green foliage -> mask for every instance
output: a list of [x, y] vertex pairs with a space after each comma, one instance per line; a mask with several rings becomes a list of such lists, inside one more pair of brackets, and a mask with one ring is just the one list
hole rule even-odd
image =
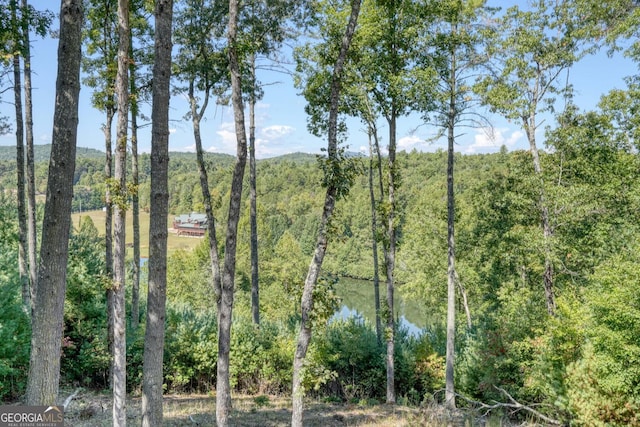
[[262, 322], [259, 327], [247, 320], [234, 323], [231, 345], [231, 386], [245, 393], [255, 394], [260, 393], [285, 393], [290, 387], [292, 379], [292, 362], [295, 349], [295, 342], [293, 334], [282, 333], [275, 325]]
[[165, 383], [169, 390], [178, 391], [206, 391], [215, 383], [215, 379], [218, 344], [217, 339], [217, 324], [215, 312], [197, 312], [186, 304], [167, 306], [167, 314], [165, 348], [165, 361], [164, 371]]
[[570, 409], [573, 413], [578, 425], [601, 425], [618, 426], [635, 425], [640, 422], [640, 346], [637, 339], [640, 334], [640, 273], [637, 254], [635, 250], [619, 256], [604, 264], [593, 273], [591, 285], [585, 294], [588, 314], [585, 324], [586, 341], [581, 359], [568, 366], [567, 395]]
[[24, 393], [29, 365], [29, 353], [31, 334], [29, 318], [24, 311], [21, 301], [21, 293], [19, 281], [8, 283], [0, 279], [0, 291], [3, 295], [0, 299], [0, 401], [11, 401], [17, 399]]
[[65, 302], [64, 325], [65, 325], [61, 368], [63, 377], [66, 381], [78, 383], [88, 387], [105, 387], [108, 383], [109, 369], [111, 357], [108, 350], [106, 320], [106, 304], [105, 293], [110, 280], [105, 275], [103, 240], [99, 237], [95, 226], [89, 217], [84, 217], [78, 229], [73, 231], [70, 241], [67, 275], [67, 290]]
[[6, 402], [17, 399], [24, 393], [29, 365], [29, 351], [31, 335], [29, 318], [24, 310], [21, 297], [21, 290], [17, 264], [17, 252], [18, 246], [17, 223], [14, 219], [16, 214], [16, 206], [0, 192], [0, 338], [0, 401]]

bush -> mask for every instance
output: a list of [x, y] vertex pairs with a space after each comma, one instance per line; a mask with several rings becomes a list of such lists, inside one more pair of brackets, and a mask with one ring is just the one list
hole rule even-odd
[[197, 312], [186, 305], [176, 305], [167, 307], [167, 319], [164, 364], [164, 373], [166, 385], [172, 391], [206, 391], [215, 384], [218, 340], [217, 342], [217, 322], [215, 313]]
[[4, 283], [0, 282], [0, 320], [0, 401], [15, 400], [24, 393], [29, 365], [29, 354], [31, 337], [29, 319], [23, 309], [20, 297], [20, 288], [18, 282], [10, 283]]

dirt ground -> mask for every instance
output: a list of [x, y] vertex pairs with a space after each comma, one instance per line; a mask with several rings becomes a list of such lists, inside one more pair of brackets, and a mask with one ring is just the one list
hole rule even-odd
[[[310, 427], [335, 427], [350, 426], [373, 427], [446, 426], [464, 426], [487, 425], [486, 421], [477, 422], [463, 414], [447, 414], [443, 410], [409, 407], [398, 405], [374, 405], [336, 404], [310, 401], [305, 405], [304, 425]], [[289, 399], [271, 396], [234, 396], [230, 425], [238, 427], [271, 427], [290, 426], [291, 410]], [[164, 398], [164, 426], [170, 427], [187, 426], [215, 426], [215, 397], [210, 395], [169, 395]], [[65, 425], [71, 427], [104, 427], [112, 425], [111, 395], [81, 392], [70, 402], [65, 412]], [[141, 409], [141, 398], [134, 397], [127, 401], [128, 424], [139, 425]], [[487, 423], [498, 426], [503, 423]]]

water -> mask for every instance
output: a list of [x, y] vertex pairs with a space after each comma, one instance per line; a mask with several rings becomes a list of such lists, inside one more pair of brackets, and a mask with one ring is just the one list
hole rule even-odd
[[[346, 278], [341, 278], [335, 286], [336, 293], [340, 297], [342, 304], [338, 310], [334, 315], [334, 318], [343, 319], [356, 316], [361, 317], [373, 325], [375, 325], [375, 316], [374, 293], [373, 282], [369, 281]], [[400, 326], [408, 329], [411, 335], [420, 335], [426, 326], [426, 317], [421, 307], [417, 303], [410, 301], [405, 301], [397, 291], [394, 294], [395, 299], [394, 304], [395, 318], [398, 319]], [[386, 286], [381, 282], [380, 292], [382, 300], [386, 298]]]

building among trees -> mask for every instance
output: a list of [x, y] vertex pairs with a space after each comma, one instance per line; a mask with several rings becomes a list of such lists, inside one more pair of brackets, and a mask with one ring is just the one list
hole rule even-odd
[[173, 228], [179, 236], [190, 236], [203, 237], [207, 230], [207, 215], [193, 212], [189, 214], [183, 214], [175, 217], [173, 223]]

